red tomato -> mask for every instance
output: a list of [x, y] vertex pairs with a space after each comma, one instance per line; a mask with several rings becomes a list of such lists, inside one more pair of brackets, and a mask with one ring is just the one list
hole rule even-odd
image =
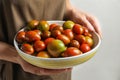
[[71, 47], [67, 48], [67, 49], [64, 53], [65, 57], [70, 56], [76, 56], [82, 54], [82, 53], [78, 48], [74, 47]]
[[74, 33], [79, 34], [83, 34], [84, 30], [82, 26], [80, 24], [76, 24], [72, 27], [74, 28], [72, 29]]
[[29, 45], [31, 44], [25, 43], [23, 45], [22, 43], [21, 49], [22, 51], [28, 54], [33, 54], [34, 53], [34, 49], [33, 46]]
[[84, 33], [89, 33], [89, 32], [88, 28], [84, 27], [83, 26]]
[[25, 41], [26, 40], [25, 37], [25, 32], [24, 31], [20, 31], [20, 33], [19, 31], [16, 37], [17, 42], [21, 43]]
[[51, 35], [55, 38], [59, 35], [61, 35], [61, 31], [59, 30], [52, 30], [51, 33]]
[[42, 51], [38, 53], [37, 56], [38, 57], [49, 58], [50, 58], [50, 57], [47, 51]]
[[56, 24], [54, 23], [49, 26], [51, 28], [48, 30], [52, 31], [53, 28], [59, 25]]
[[78, 41], [79, 41], [80, 44], [84, 43], [86, 40], [85, 36], [83, 35], [75, 35], [74, 39]]
[[67, 29], [63, 30], [63, 32], [64, 36], [65, 34], [71, 41], [73, 39], [74, 35], [71, 29]]
[[30, 31], [26, 32], [26, 35], [25, 36], [28, 42], [37, 41], [35, 40], [40, 40], [41, 38], [39, 34], [34, 31]]
[[85, 36], [88, 36], [92, 38], [92, 34], [88, 33], [84, 33]]
[[55, 26], [52, 30], [58, 30], [62, 32], [63, 31], [63, 27], [58, 25], [59, 26]]
[[34, 31], [39, 35], [43, 34], [42, 33], [40, 30], [34, 29], [36, 30], [32, 30]]
[[83, 35], [87, 36], [92, 37], [92, 34], [90, 34], [89, 29], [87, 27], [83, 27], [84, 31]]
[[52, 37], [45, 39], [44, 44], [45, 42], [46, 47], [48, 44], [49, 43], [53, 40], [54, 40], [54, 38], [50, 38]]
[[87, 52], [91, 50], [91, 47], [87, 44], [83, 43], [80, 47], [80, 49], [83, 53]]
[[37, 51], [38, 52], [44, 50], [46, 47], [45, 43], [42, 41], [39, 40], [34, 42], [33, 46], [36, 52]]
[[61, 34], [62, 35], [58, 35], [56, 38], [62, 41], [64, 41], [62, 42], [66, 45], [70, 43], [70, 39], [66, 36]]

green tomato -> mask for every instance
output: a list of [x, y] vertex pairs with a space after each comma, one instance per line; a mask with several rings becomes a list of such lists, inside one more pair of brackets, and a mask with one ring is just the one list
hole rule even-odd
[[53, 40], [49, 43], [48, 44], [47, 49], [51, 56], [55, 57], [59, 57], [63, 51], [64, 52], [66, 49], [66, 48], [64, 44], [61, 40], [56, 39], [54, 40]]
[[37, 25], [38, 27], [39, 21], [37, 20], [32, 20], [28, 22], [27, 29], [29, 30], [36, 29]]
[[40, 21], [38, 27], [37, 28], [42, 31], [48, 31], [49, 29], [49, 25], [47, 21]]
[[73, 21], [67, 20], [69, 21], [65, 21], [63, 25], [63, 28], [66, 29], [72, 29], [75, 23]]

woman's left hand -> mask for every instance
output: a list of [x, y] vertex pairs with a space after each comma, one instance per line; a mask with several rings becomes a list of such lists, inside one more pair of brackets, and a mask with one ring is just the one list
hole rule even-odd
[[69, 0], [66, 0], [66, 8], [65, 19], [75, 21], [73, 22], [78, 23], [86, 27], [91, 31], [96, 31], [101, 37], [102, 39], [102, 33], [100, 25], [96, 17], [88, 13], [81, 10], [76, 9], [76, 8], [71, 5]]

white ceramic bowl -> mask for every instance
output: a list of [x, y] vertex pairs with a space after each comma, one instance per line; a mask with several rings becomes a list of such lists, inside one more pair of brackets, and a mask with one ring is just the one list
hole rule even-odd
[[[80, 64], [87, 61], [94, 56], [98, 49], [101, 43], [101, 40], [99, 36], [95, 31], [93, 34], [92, 32], [94, 43], [94, 48], [88, 52], [85, 53], [81, 55], [71, 57], [59, 58], [42, 58], [33, 56], [25, 53], [19, 49], [18, 44], [19, 43], [17, 43], [15, 38], [17, 37], [15, 35], [14, 41], [14, 45], [16, 49], [18, 52], [18, 53], [24, 60], [33, 65], [40, 67], [52, 69], [59, 69], [73, 67], [77, 65], [81, 65]], [[49, 24], [56, 23], [60, 25], [61, 25], [65, 22], [63, 21], [48, 21]], [[23, 30], [22, 28], [20, 31]]]

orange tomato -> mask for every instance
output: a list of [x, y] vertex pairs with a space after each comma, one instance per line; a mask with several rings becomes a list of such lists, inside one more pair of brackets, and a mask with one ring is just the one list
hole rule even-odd
[[39, 40], [41, 39], [40, 35], [34, 31], [27, 31], [25, 35], [27, 41], [30, 42], [34, 41]]
[[51, 33], [52, 37], [56, 38], [58, 35], [61, 35], [61, 31], [59, 30], [52, 30]]
[[49, 27], [50, 29], [48, 30], [52, 31], [53, 28], [59, 25], [55, 24], [54, 22], [52, 25], [51, 23]]
[[53, 40], [54, 40], [54, 38], [50, 38], [52, 37], [45, 39], [44, 42], [46, 46]]
[[68, 47], [66, 51], [64, 53], [65, 56], [74, 56], [82, 54], [82, 53], [78, 48], [74, 47]]
[[38, 53], [37, 56], [37, 57], [50, 58], [50, 56], [47, 51], [42, 51]]
[[63, 27], [58, 25], [59, 26], [55, 26], [52, 30], [58, 30], [62, 32], [63, 31]]
[[85, 36], [83, 35], [75, 35], [74, 39], [78, 41], [79, 41], [80, 44], [84, 43], [86, 40]]
[[63, 32], [64, 36], [65, 34], [71, 41], [74, 37], [74, 35], [71, 29], [67, 29], [63, 30]]
[[35, 50], [35, 51], [40, 52], [38, 51], [43, 51], [46, 47], [45, 43], [42, 41], [39, 40], [34, 42], [33, 46]]
[[25, 41], [26, 40], [25, 37], [25, 32], [24, 31], [20, 31], [20, 33], [19, 31], [16, 37], [17, 42], [21, 43]]
[[62, 34], [60, 36], [59, 34], [56, 38], [62, 41], [64, 41], [62, 42], [66, 45], [70, 43], [70, 39], [66, 36]]
[[34, 30], [32, 31], [34, 31], [39, 35], [43, 34], [42, 33], [40, 30], [36, 29]]
[[21, 49], [22, 51], [28, 54], [33, 54], [34, 53], [34, 49], [33, 46], [27, 43], [23, 43], [25, 44], [22, 44]]

